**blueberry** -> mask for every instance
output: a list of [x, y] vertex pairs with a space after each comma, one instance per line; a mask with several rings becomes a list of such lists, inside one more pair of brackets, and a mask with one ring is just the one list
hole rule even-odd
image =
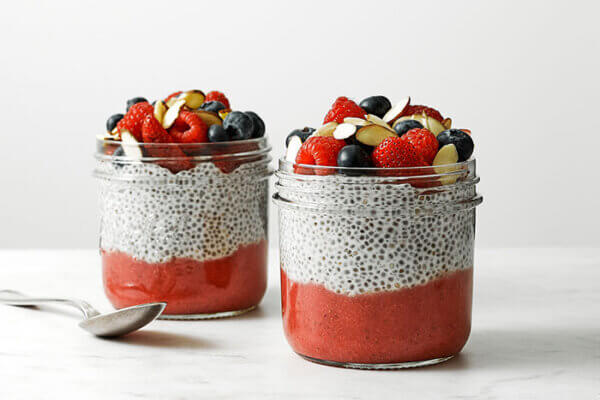
[[384, 96], [372, 96], [367, 98], [366, 98], [360, 102], [359, 106], [365, 110], [368, 114], [372, 114], [377, 116], [381, 118], [390, 110], [391, 104], [389, 100]]
[[147, 99], [146, 99], [142, 97], [137, 97], [127, 100], [127, 104], [126, 102], [127, 108], [126, 106], [127, 111], [135, 104], [143, 102], [147, 102]]
[[118, 123], [124, 116], [123, 114], [115, 114], [108, 118], [106, 125], [107, 132], [112, 132], [117, 125]]
[[439, 144], [440, 148], [448, 144], [454, 144], [458, 153], [459, 161], [465, 161], [469, 159], [473, 152], [474, 148], [474, 143], [471, 137], [466, 133], [458, 129], [448, 129], [438, 134], [437, 137]]
[[263, 120], [254, 112], [250, 111], [246, 111], [245, 114], [251, 118], [253, 122], [254, 126], [254, 130], [251, 136], [253, 138], [259, 138], [264, 136], [265, 132], [265, 125]]
[[[126, 156], [124, 150], [122, 146], [120, 146], [112, 153], [112, 157], [124, 157]], [[116, 168], [122, 168], [123, 166], [122, 162], [121, 161], [113, 160], [113, 163]]]
[[[339, 167], [356, 168], [365, 168], [371, 166], [371, 159], [370, 154], [366, 151], [359, 145], [345, 145], [339, 152], [337, 156], [337, 164]], [[342, 173], [350, 175], [357, 175], [360, 174], [356, 171], [343, 171], [342, 169]]]
[[293, 136], [298, 136], [301, 140], [303, 143], [315, 130], [316, 129], [309, 127], [305, 127], [302, 129], [296, 129], [294, 130], [287, 136], [286, 141], [286, 149], [289, 143], [289, 142]]
[[408, 132], [409, 130], [417, 128], [424, 128], [424, 127], [419, 121], [407, 119], [408, 120], [403, 120], [398, 122], [394, 125], [394, 129], [398, 135], [399, 136], [401, 136]]
[[251, 138], [254, 131], [254, 124], [252, 118], [244, 113], [239, 111], [233, 111], [228, 114], [223, 122], [223, 127], [232, 140], [246, 140]]
[[218, 101], [209, 101], [204, 103], [203, 103], [200, 108], [201, 109], [207, 111], [218, 113], [218, 111], [223, 110], [227, 107], [222, 103]]
[[209, 128], [207, 133], [209, 142], [219, 142], [230, 141], [231, 139], [229, 135], [222, 126], [217, 124], [212, 124]]

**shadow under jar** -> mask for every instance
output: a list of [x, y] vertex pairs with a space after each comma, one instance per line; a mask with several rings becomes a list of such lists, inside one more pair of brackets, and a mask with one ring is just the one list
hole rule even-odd
[[[95, 175], [100, 183], [99, 197], [101, 221], [100, 226], [100, 245], [105, 293], [116, 309], [143, 303], [164, 301], [168, 304], [161, 318], [172, 319], [203, 319], [238, 315], [256, 307], [265, 293], [267, 282], [267, 250], [269, 153], [270, 147], [265, 138], [234, 142], [187, 144], [129, 144], [107, 140], [97, 140]], [[178, 146], [186, 156], [171, 157], [173, 146]]]
[[286, 338], [294, 351], [310, 361], [349, 368], [386, 369], [422, 366], [445, 361], [460, 352], [469, 337], [471, 322], [475, 221], [475, 207], [483, 201], [474, 188], [477, 182], [474, 159], [450, 166], [389, 169], [357, 169], [294, 165], [281, 159], [277, 173], [278, 178], [274, 199], [279, 208], [280, 257], [283, 325]]

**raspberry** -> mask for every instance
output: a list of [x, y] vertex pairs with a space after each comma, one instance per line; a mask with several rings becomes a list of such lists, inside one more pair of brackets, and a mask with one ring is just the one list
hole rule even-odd
[[412, 143], [399, 137], [388, 137], [377, 146], [373, 152], [372, 155], [374, 166], [380, 168], [389, 168], [412, 167], [427, 166], [427, 163], [421, 154], [417, 151]]
[[163, 101], [166, 103], [171, 99], [175, 97], [180, 95], [183, 92], [181, 91], [177, 91], [173, 93], [166, 97]]
[[409, 131], [400, 138], [409, 142], [414, 146], [417, 153], [421, 154], [428, 165], [431, 165], [439, 149], [439, 144], [437, 139], [434, 134], [427, 129], [414, 128]]
[[359, 106], [353, 101], [345, 97], [338, 97], [327, 114], [324, 119], [323, 124], [333, 121], [339, 123], [343, 123], [345, 117], [349, 117], [366, 118], [366, 112]]
[[169, 134], [174, 138], [176, 142], [183, 143], [203, 143], [208, 141], [207, 132], [207, 127], [203, 120], [198, 115], [191, 111], [181, 110], [173, 125], [169, 130]]
[[146, 102], [141, 102], [133, 105], [121, 120], [117, 123], [117, 129], [120, 131], [124, 129], [129, 131], [139, 142], [143, 142], [142, 133], [142, 125], [146, 116], [149, 115], [153, 115], [154, 109], [150, 103]]
[[441, 114], [441, 113], [433, 108], [427, 106], [421, 105], [408, 105], [405, 109], [399, 116], [404, 116], [418, 114], [424, 114], [437, 120], [442, 123], [444, 119]]
[[142, 128], [142, 132], [143, 142], [148, 143], [168, 143], [172, 142], [171, 138], [166, 130], [162, 126], [158, 120], [152, 115], [147, 115], [143, 122]]
[[215, 159], [212, 163], [224, 173], [229, 173], [233, 171], [243, 164], [258, 161], [261, 156], [245, 157], [242, 159], [234, 157], [231, 157], [231, 154], [242, 153], [247, 153], [255, 151], [259, 149], [259, 144], [245, 141], [237, 141], [225, 144], [215, 143], [211, 147], [212, 149], [211, 154]]
[[218, 101], [222, 103], [228, 110], [230, 107], [229, 101], [227, 98], [222, 92], [216, 91], [212, 91], [208, 93], [207, 93], [204, 101], [205, 103], [211, 101]]
[[170, 170], [171, 172], [176, 173], [183, 170], [192, 169], [194, 165], [178, 145], [172, 143], [172, 139], [156, 118], [152, 115], [148, 115], [144, 120], [142, 128], [142, 132], [144, 140], [149, 145], [145, 146], [145, 154], [150, 157], [163, 158], [170, 158], [170, 160], [162, 160], [155, 162], [159, 165]]
[[[337, 166], [337, 157], [338, 153], [346, 144], [344, 140], [338, 140], [332, 137], [323, 137], [313, 136], [315, 137], [310, 137], [302, 144], [296, 156], [295, 163], [300, 164], [326, 166]], [[310, 169], [299, 167], [295, 167], [295, 172], [302, 174], [311, 174]], [[321, 170], [317, 169], [317, 175], [326, 175], [334, 172], [333, 171]]]

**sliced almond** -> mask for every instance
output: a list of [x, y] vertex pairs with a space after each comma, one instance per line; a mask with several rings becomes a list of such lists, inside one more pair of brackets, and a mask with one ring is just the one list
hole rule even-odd
[[223, 109], [218, 112], [219, 117], [223, 120], [224, 120], [231, 111], [230, 109]]
[[107, 133], [103, 134], [100, 134], [96, 135], [97, 140], [108, 141], [115, 141], [118, 139], [113, 136], [112, 136]]
[[333, 121], [322, 126], [315, 131], [311, 136], [313, 136], [332, 137], [334, 131], [338, 125], [338, 123]]
[[197, 109], [203, 104], [205, 99], [205, 95], [202, 91], [198, 90], [192, 90], [181, 93], [178, 97], [178, 100], [185, 100], [185, 105], [192, 109]]
[[393, 131], [393, 129], [382, 119], [377, 116], [372, 114], [368, 114], [367, 116], [367, 120], [372, 123], [378, 125], [379, 125], [391, 131]]
[[[458, 166], [444, 167], [444, 165], [449, 165], [458, 163], [458, 153], [456, 148], [454, 144], [447, 144], [440, 149], [434, 159], [432, 164], [436, 173], [439, 174], [443, 174], [452, 172], [456, 171], [460, 169]], [[457, 175], [451, 175], [447, 176], [443, 176], [439, 178], [443, 185], [452, 184], [456, 182], [459, 176]]]
[[446, 129], [451, 129], [452, 122], [451, 118], [445, 118], [442, 122], [442, 126], [443, 124]]
[[172, 107], [175, 102], [179, 100], [179, 97], [177, 96], [173, 96], [165, 102], [165, 103], [168, 108]]
[[129, 158], [138, 160], [142, 158], [143, 154], [138, 142], [132, 134], [128, 130], [121, 130], [121, 135], [122, 147], [125, 154]]
[[302, 144], [300, 137], [296, 136], [292, 136], [289, 141], [288, 146], [286, 151], [285, 160], [294, 163], [296, 159], [297, 154]]
[[357, 127], [354, 125], [350, 123], [344, 123], [337, 125], [337, 126], [333, 132], [333, 136], [335, 139], [342, 140], [346, 139], [350, 137], [357, 131]]
[[395, 105], [384, 115], [383, 119], [386, 123], [390, 123], [399, 117], [405, 109], [409, 106], [410, 102], [410, 97], [406, 97], [399, 102]]
[[154, 108], [154, 117], [162, 124], [164, 117], [165, 114], [167, 110], [167, 107], [164, 101], [160, 100], [155, 103]]
[[348, 123], [357, 126], [364, 126], [368, 124], [368, 120], [367, 122], [365, 119], [353, 117], [347, 117], [345, 118], [344, 119], [344, 123]]
[[424, 115], [424, 122], [425, 120], [424, 126], [429, 130], [436, 136], [443, 131], [447, 129], [443, 124], [436, 119], [429, 116]]
[[171, 127], [178, 116], [181, 108], [185, 105], [185, 99], [179, 99], [175, 101], [171, 107], [169, 107], [164, 116], [162, 123], [163, 128], [167, 129]]
[[377, 146], [385, 139], [389, 137], [397, 137], [396, 133], [382, 126], [376, 124], [372, 124], [361, 128], [357, 131], [356, 136], [356, 140], [366, 145], [373, 146]]
[[207, 126], [208, 127], [212, 125], [222, 125], [222, 121], [218, 114], [214, 112], [202, 110], [193, 110], [194, 113], [200, 117]]

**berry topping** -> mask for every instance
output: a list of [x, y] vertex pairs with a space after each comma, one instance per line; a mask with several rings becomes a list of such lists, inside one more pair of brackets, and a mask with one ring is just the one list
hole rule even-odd
[[203, 103], [200, 108], [200, 109], [217, 113], [222, 110], [226, 109], [225, 105], [219, 101], [209, 101], [204, 103]]
[[214, 101], [218, 101], [222, 103], [226, 108], [230, 108], [230, 104], [228, 99], [227, 98], [222, 92], [216, 91], [212, 91], [208, 93], [207, 93], [205, 98], [204, 100], [205, 102]]
[[424, 114], [435, 119], [441, 123], [444, 119], [439, 111], [427, 106], [421, 105], [410, 105], [404, 109], [400, 116], [412, 115], [417, 114]]
[[396, 137], [388, 137], [379, 144], [372, 153], [373, 162], [376, 167], [381, 168], [419, 167], [428, 165], [421, 154], [417, 152], [414, 146], [409, 141]]
[[125, 116], [122, 114], [115, 114], [108, 118], [106, 122], [106, 128], [108, 133], [111, 134], [114, 129], [116, 128], [118, 123]]
[[251, 117], [244, 113], [239, 111], [231, 111], [226, 117], [223, 122], [223, 127], [231, 138], [233, 140], [241, 140], [250, 139], [255, 130], [254, 123]]
[[222, 126], [217, 124], [213, 124], [215, 125], [211, 125], [208, 129], [208, 133], [207, 134], [209, 143], [210, 142], [223, 142], [231, 140], [231, 138], [230, 137]]
[[254, 128], [251, 137], [254, 138], [259, 138], [264, 136], [265, 132], [265, 125], [263, 120], [254, 112], [250, 111], [246, 111], [245, 114], [251, 118], [253, 122]]
[[291, 132], [286, 138], [286, 147], [288, 147], [291, 139], [294, 135], [300, 138], [301, 142], [303, 142], [309, 137], [310, 137], [313, 132], [315, 132], [315, 129], [310, 127], [305, 127], [302, 129], [296, 129]]
[[359, 145], [345, 145], [339, 152], [337, 156], [337, 164], [339, 167], [358, 168], [365, 168], [371, 166], [371, 158], [370, 154], [366, 151]]
[[456, 148], [458, 155], [458, 161], [464, 161], [468, 159], [472, 155], [474, 148], [474, 143], [470, 135], [461, 130], [457, 129], [449, 129], [440, 133], [437, 137], [439, 144], [440, 148], [446, 145], [450, 144], [454, 144]]
[[438, 151], [439, 146], [438, 141], [433, 133], [426, 129], [415, 128], [409, 131], [404, 135], [402, 136], [402, 140], [407, 140], [414, 146], [417, 153], [421, 154], [428, 165], [431, 165]]
[[193, 112], [184, 110], [181, 110], [173, 125], [169, 130], [169, 134], [179, 143], [200, 143], [207, 142], [207, 126], [201, 118]]
[[423, 128], [424, 126], [419, 121], [406, 119], [408, 120], [403, 120], [398, 122], [394, 125], [394, 129], [398, 135], [398, 136], [402, 136], [403, 135], [407, 132], [412, 129], [419, 128]]
[[319, 137], [315, 136], [307, 139], [302, 145], [299, 150], [295, 160], [295, 164], [300, 164], [326, 166], [337, 166], [337, 156], [339, 151], [346, 145], [344, 141], [336, 139], [332, 137]]
[[119, 131], [126, 130], [132, 134], [137, 141], [142, 141], [142, 125], [146, 116], [154, 114], [154, 107], [147, 102], [141, 102], [133, 105], [130, 108], [123, 118], [117, 123], [117, 128]]
[[143, 97], [137, 97], [127, 100], [126, 105], [126, 110], [129, 111], [132, 106], [138, 103], [147, 102], [149, 101]]
[[374, 96], [363, 99], [360, 103], [359, 106], [363, 109], [369, 114], [372, 114], [380, 118], [382, 118], [391, 108], [391, 104], [389, 100], [384, 96]]
[[333, 121], [337, 122], [339, 124], [344, 122], [344, 118], [349, 117], [366, 118], [366, 112], [353, 101], [345, 97], [338, 97], [327, 114], [324, 119], [323, 124], [326, 124]]

